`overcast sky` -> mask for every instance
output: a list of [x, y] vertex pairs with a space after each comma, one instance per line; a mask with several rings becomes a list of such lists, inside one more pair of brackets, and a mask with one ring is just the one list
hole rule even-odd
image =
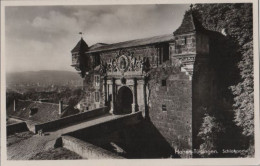
[[79, 32], [84, 32], [83, 37], [89, 46], [98, 42], [107, 43], [112, 43], [141, 38], [172, 33], [181, 23], [184, 13], [189, 7], [189, 5], [142, 5], [84, 6], [63, 6], [13, 7], [6, 7], [6, 72], [26, 71], [49, 70], [63, 70], [76, 71], [71, 66], [71, 56], [70, 51], [80, 39]]

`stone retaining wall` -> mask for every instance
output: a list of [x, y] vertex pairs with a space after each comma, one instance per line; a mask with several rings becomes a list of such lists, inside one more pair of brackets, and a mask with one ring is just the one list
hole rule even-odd
[[141, 112], [140, 111], [133, 114], [126, 115], [122, 117], [120, 117], [107, 121], [94, 125], [71, 132], [65, 134], [68, 135], [79, 138], [85, 140], [85, 138], [96, 137], [102, 136], [118, 130], [122, 129], [127, 126], [129, 126], [140, 123], [143, 120]]
[[124, 158], [116, 154], [101, 148], [89, 143], [85, 142], [74, 137], [68, 136], [62, 136], [62, 141], [63, 147], [72, 151], [78, 154], [84, 158], [87, 159], [124, 159]]
[[52, 121], [45, 123], [35, 125], [35, 131], [33, 132], [37, 133], [40, 129], [41, 130], [44, 132], [59, 128], [60, 128], [70, 125], [68, 124], [78, 123], [83, 121], [89, 118], [90, 118], [102, 115], [108, 112], [108, 111], [107, 107], [103, 107], [101, 108], [100, 108], [92, 110], [78, 114], [70, 116], [53, 121]]
[[28, 131], [28, 128], [25, 122], [22, 122], [18, 123], [7, 125], [7, 136], [18, 132]]

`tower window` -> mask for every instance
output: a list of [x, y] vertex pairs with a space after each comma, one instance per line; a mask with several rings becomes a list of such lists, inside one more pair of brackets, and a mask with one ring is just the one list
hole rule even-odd
[[161, 85], [164, 86], [166, 86], [166, 80], [165, 79], [161, 81]]
[[191, 44], [192, 42], [192, 38], [188, 38], [187, 40], [187, 44]]
[[165, 104], [162, 104], [162, 110], [163, 112], [167, 111], [166, 106]]
[[72, 65], [75, 65], [79, 63], [78, 61], [79, 59], [79, 55], [77, 53], [73, 53], [72, 56]]
[[96, 86], [100, 86], [100, 76], [99, 75], [95, 75], [94, 78], [95, 87]]

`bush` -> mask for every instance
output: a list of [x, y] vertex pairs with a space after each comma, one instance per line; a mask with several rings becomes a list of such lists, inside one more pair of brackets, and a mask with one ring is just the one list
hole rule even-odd
[[[198, 135], [203, 141], [203, 142], [200, 146], [199, 153], [201, 157], [213, 157], [217, 154], [212, 153], [208, 153], [206, 152], [214, 151], [218, 151], [219, 154], [220, 143], [219, 139], [222, 133], [225, 131], [223, 125], [219, 122], [218, 122], [214, 116], [210, 116], [209, 114], [205, 114], [205, 117], [203, 118], [203, 122], [199, 132]], [[204, 153], [205, 152], [207, 153]]]
[[242, 56], [241, 60], [237, 65], [240, 71], [240, 79], [238, 83], [234, 84], [229, 87], [232, 92], [234, 96], [233, 110], [234, 112], [234, 121], [242, 130], [242, 134], [248, 137], [249, 142], [251, 145], [247, 148], [251, 149], [251, 153], [253, 153], [253, 148], [254, 140], [254, 84], [253, 61], [253, 16], [252, 3], [233, 3], [231, 4], [196, 4], [194, 10], [194, 14], [195, 12], [198, 19], [202, 22], [204, 27], [210, 30], [220, 32], [225, 29], [228, 38], [232, 40], [238, 44], [238, 48], [235, 48], [237, 53]]

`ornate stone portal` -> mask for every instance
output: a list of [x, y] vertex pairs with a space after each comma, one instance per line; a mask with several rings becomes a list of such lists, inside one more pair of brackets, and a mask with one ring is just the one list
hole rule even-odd
[[[115, 59], [110, 59], [107, 64], [103, 62], [101, 64], [100, 72], [104, 77], [104, 88], [103, 88], [105, 96], [105, 103], [107, 103], [107, 106], [110, 106], [110, 113], [115, 114], [120, 113], [121, 109], [123, 110], [120, 104], [125, 103], [132, 100], [131, 107], [131, 112], [133, 113], [138, 111], [142, 111], [145, 117], [145, 110], [147, 103], [144, 94], [146, 94], [146, 82], [145, 84], [146, 76], [146, 72], [144, 72], [145, 63], [144, 59], [138, 58], [138, 59], [134, 57], [133, 53], [121, 50]], [[127, 89], [131, 90], [131, 94], [124, 94], [120, 94], [128, 91], [120, 91], [123, 89]], [[129, 99], [130, 96], [133, 99]], [[126, 104], [125, 107], [129, 107]]]

